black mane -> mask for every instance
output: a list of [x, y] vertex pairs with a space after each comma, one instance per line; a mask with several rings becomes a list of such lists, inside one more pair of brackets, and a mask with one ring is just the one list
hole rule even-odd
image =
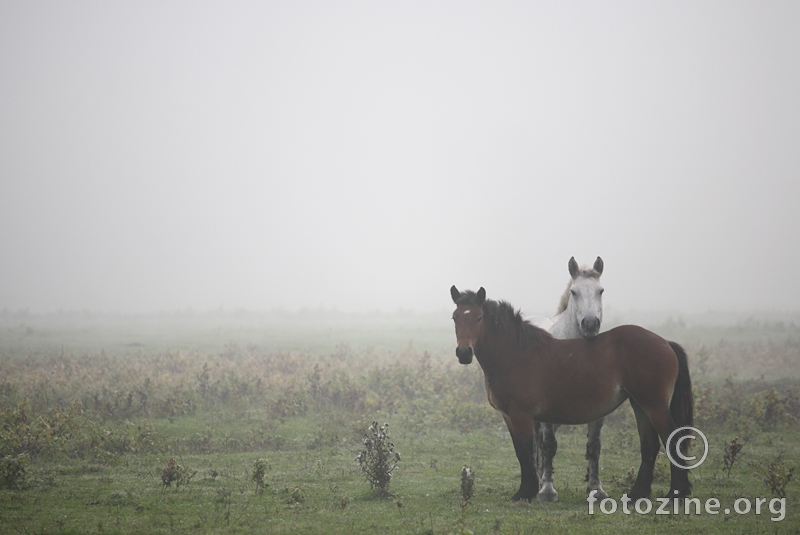
[[505, 301], [500, 301], [486, 300], [483, 305], [484, 313], [491, 318], [487, 325], [496, 332], [511, 331], [515, 333], [515, 337], [522, 347], [528, 347], [540, 344], [552, 338], [550, 333], [532, 324], [523, 318], [520, 310], [515, 310], [511, 304]]

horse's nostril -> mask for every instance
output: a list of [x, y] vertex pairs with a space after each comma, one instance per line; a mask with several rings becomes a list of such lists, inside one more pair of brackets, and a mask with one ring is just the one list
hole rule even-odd
[[595, 333], [599, 330], [600, 322], [598, 318], [594, 317], [586, 317], [581, 321], [581, 325], [584, 333]]
[[473, 351], [470, 346], [462, 347], [460, 346], [456, 348], [456, 354], [458, 358], [460, 363], [467, 364], [471, 363], [473, 355]]

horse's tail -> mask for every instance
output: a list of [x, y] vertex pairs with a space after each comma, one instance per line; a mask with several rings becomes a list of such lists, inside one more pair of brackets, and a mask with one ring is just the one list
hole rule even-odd
[[[688, 364], [688, 359], [685, 350], [678, 344], [673, 342], [669, 342], [678, 359], [679, 367], [678, 377], [675, 384], [670, 406], [670, 412], [673, 419], [678, 427], [693, 426], [693, 410], [694, 402], [691, 381]], [[682, 453], [685, 455], [688, 453], [689, 441], [684, 440], [681, 444]]]

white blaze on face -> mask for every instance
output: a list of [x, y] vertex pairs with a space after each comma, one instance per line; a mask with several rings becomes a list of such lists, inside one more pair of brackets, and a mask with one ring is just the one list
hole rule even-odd
[[471, 311], [469, 310], [468, 310], [464, 311], [464, 313], [465, 315], [471, 313]]

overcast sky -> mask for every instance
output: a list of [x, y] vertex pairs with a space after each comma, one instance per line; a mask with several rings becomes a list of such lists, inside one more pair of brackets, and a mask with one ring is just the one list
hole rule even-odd
[[504, 298], [528, 312], [552, 314], [567, 282], [570, 255], [586, 265], [603, 256], [606, 307], [647, 310], [800, 310], [800, 286], [794, 281], [800, 261], [800, 2], [464, 2], [33, 2], [0, 0], [0, 310], [147, 312], [169, 310], [337, 308], [344, 311], [450, 309], [449, 287], [486, 288], [490, 298]]

